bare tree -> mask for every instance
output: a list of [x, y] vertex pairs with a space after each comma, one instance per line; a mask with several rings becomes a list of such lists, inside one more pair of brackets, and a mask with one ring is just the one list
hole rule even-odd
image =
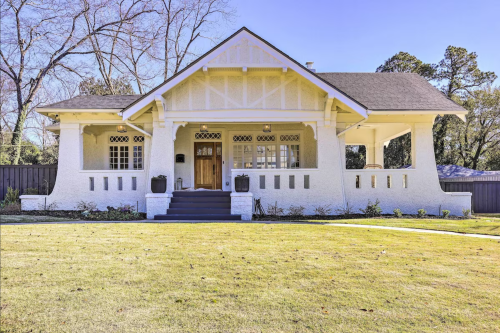
[[228, 0], [181, 0], [177, 1], [169, 0], [161, 0], [161, 13], [163, 25], [164, 69], [163, 74], [165, 81], [170, 76], [175, 74], [189, 63], [195, 56], [199, 55], [193, 49], [195, 42], [200, 39], [207, 39], [214, 42], [221, 38], [217, 33], [217, 29], [226, 23], [231, 23], [236, 13]]
[[[26, 120], [34, 100], [42, 87], [45, 80], [51, 76], [55, 79], [63, 75], [72, 74], [78, 74], [79, 58], [86, 54], [90, 54], [96, 52], [89, 46], [91, 38], [98, 34], [105, 33], [111, 34], [125, 22], [132, 21], [143, 14], [152, 12], [151, 0], [82, 0], [70, 2], [62, 0], [40, 0], [36, 2], [25, 0], [4, 0], [1, 4], [0, 11], [3, 27], [1, 34], [2, 39], [0, 52], [1, 62], [0, 71], [14, 83], [17, 115], [11, 141], [12, 149], [12, 164], [18, 164], [20, 156], [22, 138]], [[118, 13], [109, 8], [124, 8]]]

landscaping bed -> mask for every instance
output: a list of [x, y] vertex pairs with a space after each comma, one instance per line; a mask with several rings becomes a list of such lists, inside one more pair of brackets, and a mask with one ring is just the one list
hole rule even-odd
[[[324, 216], [320, 215], [294, 215], [284, 215], [280, 216], [274, 215], [259, 215], [253, 214], [253, 221], [319, 221], [317, 220], [326, 221], [346, 220], [353, 219], [351, 220], [364, 219], [378, 219], [382, 218], [387, 219], [422, 219], [416, 215], [402, 215], [400, 218], [392, 214], [382, 214], [378, 216], [368, 217], [364, 214], [337, 215], [328, 215]], [[447, 216], [425, 215], [425, 219], [457, 220], [475, 219], [475, 217], [453, 216]]]
[[122, 212], [117, 210], [111, 211], [93, 211], [86, 214], [82, 211], [68, 210], [35, 210], [33, 211], [10, 211], [6, 212], [0, 211], [0, 215], [18, 215], [41, 216], [48, 216], [60, 218], [66, 218], [72, 220], [104, 221], [124, 221], [141, 220], [146, 219], [146, 213], [139, 213], [127, 211]]

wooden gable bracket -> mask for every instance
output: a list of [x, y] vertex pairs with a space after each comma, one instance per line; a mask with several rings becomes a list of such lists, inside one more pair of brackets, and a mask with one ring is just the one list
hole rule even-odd
[[325, 97], [325, 104], [324, 113], [325, 127], [329, 127], [331, 123], [331, 110], [334, 98], [335, 97], [328, 94]]
[[91, 124], [81, 124], [80, 127], [80, 133], [81, 135], [85, 134], [89, 135], [94, 138], [94, 143], [97, 144], [97, 135], [94, 133], [89, 131], [85, 131], [85, 127], [93, 125]]
[[157, 107], [158, 113], [158, 120], [160, 123], [164, 123], [165, 119], [165, 115], [166, 107], [167, 104], [165, 99], [160, 95], [156, 95], [155, 98], [155, 102]]

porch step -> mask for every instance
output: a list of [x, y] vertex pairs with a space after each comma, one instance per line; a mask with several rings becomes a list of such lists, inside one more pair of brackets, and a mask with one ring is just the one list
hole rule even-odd
[[231, 208], [227, 209], [227, 208], [223, 209], [213, 208], [202, 208], [196, 207], [198, 208], [171, 208], [167, 209], [167, 214], [175, 214], [173, 215], [180, 214], [231, 214]]
[[171, 200], [170, 206], [167, 210], [166, 214], [159, 214], [154, 217], [155, 220], [221, 220], [241, 220], [241, 215], [231, 215], [231, 202], [230, 191], [174, 191]]
[[160, 214], [155, 216], [154, 220], [241, 220], [241, 215], [223, 214]]
[[229, 191], [174, 191], [173, 193], [173, 197], [175, 198], [179, 197], [230, 197], [231, 192]]
[[170, 204], [170, 208], [221, 208], [230, 209], [231, 207], [230, 201], [226, 202], [193, 202], [189, 202], [182, 200], [178, 202], [171, 202]]
[[193, 203], [207, 203], [211, 202], [216, 203], [228, 203], [232, 202], [230, 196], [219, 196], [197, 197], [178, 197], [175, 196], [171, 198], [171, 203], [184, 203], [188, 202]]

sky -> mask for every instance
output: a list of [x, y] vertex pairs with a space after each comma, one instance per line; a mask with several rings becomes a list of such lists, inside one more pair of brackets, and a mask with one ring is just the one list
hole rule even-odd
[[[445, 49], [450, 45], [464, 47], [469, 51], [477, 52], [479, 68], [484, 71], [494, 71], [500, 77], [500, 0], [433, 0], [401, 0], [397, 1], [385, 0], [347, 0], [343, 1], [331, 0], [308, 0], [304, 1], [288, 0], [233, 0], [238, 15], [232, 27], [228, 29], [228, 35], [244, 26], [251, 30], [303, 64], [307, 61], [314, 61], [314, 68], [319, 72], [372, 72], [387, 59], [401, 51], [407, 52], [428, 63], [438, 63], [443, 57]], [[496, 79], [496, 85], [500, 85], [500, 79]]]

